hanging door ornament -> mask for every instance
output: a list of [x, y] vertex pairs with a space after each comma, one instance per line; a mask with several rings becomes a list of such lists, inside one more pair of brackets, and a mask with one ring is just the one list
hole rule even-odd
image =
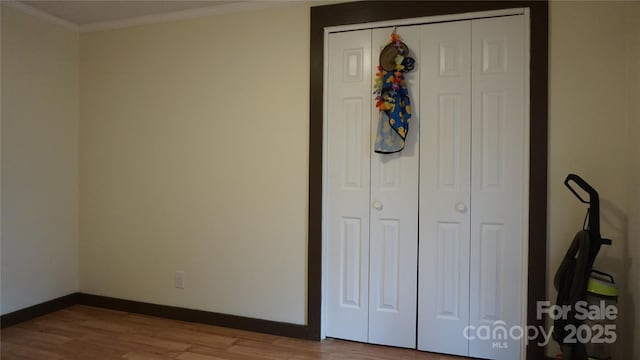
[[409, 128], [411, 117], [411, 110], [409, 94], [403, 74], [414, 69], [415, 60], [409, 56], [409, 49], [394, 30], [391, 34], [391, 42], [384, 47], [380, 54], [378, 70], [375, 83], [376, 106], [380, 112], [378, 128], [374, 150], [378, 153], [388, 154], [398, 152], [404, 149], [405, 141]]

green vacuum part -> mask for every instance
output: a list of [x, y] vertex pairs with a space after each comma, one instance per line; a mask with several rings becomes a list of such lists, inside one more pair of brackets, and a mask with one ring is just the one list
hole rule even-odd
[[618, 293], [615, 284], [608, 282], [604, 281], [591, 277], [588, 282], [587, 292], [597, 295], [609, 297], [617, 297]]

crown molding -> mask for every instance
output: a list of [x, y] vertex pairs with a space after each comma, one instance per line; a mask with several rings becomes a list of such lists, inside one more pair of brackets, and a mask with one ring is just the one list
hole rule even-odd
[[242, 1], [237, 2], [192, 9], [176, 11], [167, 13], [144, 16], [126, 19], [95, 23], [79, 26], [79, 32], [91, 32], [117, 29], [140, 25], [175, 21], [221, 14], [257, 10], [277, 7], [303, 5], [310, 2], [284, 1]]
[[198, 8], [144, 16], [130, 18], [126, 19], [78, 25], [56, 16], [49, 14], [17, 0], [0, 0], [2, 4], [20, 11], [27, 14], [37, 17], [70, 30], [82, 32], [91, 32], [117, 29], [141, 25], [174, 21], [238, 12], [258, 10], [279, 7], [303, 6], [315, 3], [331, 3], [316, 0], [306, 1], [289, 1], [285, 0], [275, 1], [242, 1]]
[[79, 31], [79, 26], [73, 23], [53, 15], [44, 12], [24, 3], [14, 0], [2, 0], [1, 3], [11, 8], [15, 9], [24, 13], [44, 20], [50, 23], [61, 26], [69, 30]]

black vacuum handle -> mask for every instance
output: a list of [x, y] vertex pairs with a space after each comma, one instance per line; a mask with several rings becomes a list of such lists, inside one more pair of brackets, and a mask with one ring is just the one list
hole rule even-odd
[[[597, 191], [583, 179], [579, 176], [575, 174], [569, 174], [565, 179], [564, 183], [569, 190], [583, 203], [589, 204], [588, 221], [588, 228], [599, 242], [598, 245], [607, 244], [607, 241], [602, 241], [600, 233], [600, 214], [599, 195]], [[570, 184], [570, 182], [574, 182], [583, 190], [589, 194], [589, 199], [588, 201], [582, 198]]]
[[[595, 200], [599, 200], [598, 192], [583, 179], [579, 176], [575, 174], [569, 174], [566, 178], [564, 182], [565, 186], [583, 203], [590, 204]], [[589, 194], [590, 197], [588, 201], [582, 198], [577, 192], [570, 184], [570, 181], [572, 181], [578, 185], [582, 189]]]

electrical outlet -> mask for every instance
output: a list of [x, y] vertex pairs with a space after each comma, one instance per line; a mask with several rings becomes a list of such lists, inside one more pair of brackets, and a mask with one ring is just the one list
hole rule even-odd
[[184, 289], [185, 285], [185, 272], [183, 271], [176, 271], [175, 274], [175, 288]]

